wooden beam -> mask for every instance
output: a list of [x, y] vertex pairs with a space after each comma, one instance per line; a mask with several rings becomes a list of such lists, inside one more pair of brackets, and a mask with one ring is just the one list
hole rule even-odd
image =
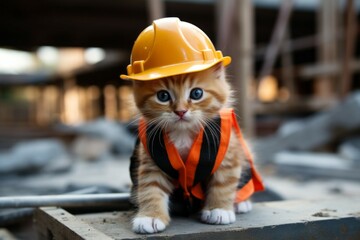
[[230, 53], [231, 50], [229, 49], [231, 35], [232, 34], [234, 19], [236, 8], [236, 0], [229, 0], [225, 1], [221, 0], [217, 0], [216, 3], [216, 35], [217, 49], [219, 49], [224, 53]]
[[148, 7], [149, 23], [150, 25], [153, 21], [154, 20], [159, 19], [165, 17], [165, 6], [163, 0], [147, 0]]
[[[292, 53], [285, 47], [287, 46], [283, 44], [281, 48], [281, 53], [280, 58], [281, 56], [282, 72], [282, 80], [284, 84], [284, 85], [288, 90], [290, 94], [290, 101], [292, 101], [297, 98], [297, 90], [295, 82], [294, 73], [294, 69]], [[290, 34], [289, 27], [287, 27], [287, 29], [285, 33], [284, 40], [289, 41], [290, 39]]]
[[239, 117], [240, 123], [246, 135], [250, 137], [254, 135], [254, 117], [252, 112], [250, 91], [251, 83], [253, 79], [253, 57], [252, 53], [253, 49], [254, 20], [253, 13], [254, 9], [251, 0], [237, 1], [236, 0], [222, 1], [218, 0], [216, 5], [217, 27], [217, 49], [221, 50], [224, 55], [230, 55], [232, 58], [232, 63], [228, 68], [228, 76], [234, 76], [230, 78], [232, 86], [236, 93], [234, 96], [235, 97], [234, 106]]
[[264, 77], [270, 74], [272, 70], [278, 55], [279, 51], [284, 40], [285, 35], [288, 24], [292, 11], [293, 4], [293, 0], [283, 0], [281, 6], [277, 20], [271, 38], [270, 43], [267, 48], [265, 55], [264, 63], [260, 71], [259, 77], [260, 81]]
[[347, 0], [345, 13], [346, 17], [345, 28], [345, 39], [344, 44], [345, 42], [344, 50], [345, 52], [343, 58], [343, 69], [341, 79], [341, 97], [343, 98], [347, 95], [351, 88], [352, 83], [353, 71], [351, 67], [351, 63], [354, 57], [355, 50], [356, 44], [356, 24], [357, 26], [356, 12], [353, 0]]
[[[338, 46], [337, 37], [339, 25], [339, 17], [338, 0], [320, 0], [320, 7], [318, 13], [318, 30], [321, 44], [319, 45], [318, 58], [320, 64], [333, 64], [338, 62], [338, 53], [339, 49]], [[338, 87], [338, 81], [334, 78], [330, 76], [326, 75], [322, 75], [316, 80], [315, 85], [315, 94], [319, 97], [326, 98], [330, 98], [338, 94], [334, 92], [339, 88]]]
[[235, 81], [233, 81], [235, 89], [237, 92], [235, 106], [240, 117], [240, 121], [245, 133], [249, 137], [254, 136], [254, 116], [251, 104], [250, 88], [253, 78], [254, 80], [253, 65], [253, 59], [252, 54], [254, 43], [254, 15], [253, 17], [254, 9], [253, 4], [251, 0], [244, 0], [240, 1], [236, 1], [238, 14], [235, 15], [238, 29], [236, 30], [237, 34], [237, 44], [235, 41], [235, 49], [239, 49], [239, 52], [234, 56], [235, 60]]

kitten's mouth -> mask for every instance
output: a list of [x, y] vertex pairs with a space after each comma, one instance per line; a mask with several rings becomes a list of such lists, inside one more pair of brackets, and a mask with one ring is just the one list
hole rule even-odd
[[189, 122], [189, 120], [184, 118], [179, 118], [175, 121], [178, 122]]
[[182, 124], [180, 125], [184, 124], [187, 124], [191, 122], [191, 119], [185, 116], [181, 117], [179, 117], [175, 118], [174, 123], [177, 124]]

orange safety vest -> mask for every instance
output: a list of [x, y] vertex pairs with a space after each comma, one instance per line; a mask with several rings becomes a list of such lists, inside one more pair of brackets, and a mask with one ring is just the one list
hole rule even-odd
[[[242, 172], [236, 196], [235, 202], [240, 202], [249, 198], [253, 193], [264, 189], [260, 176], [255, 169], [252, 156], [243, 137], [235, 115], [233, 109], [228, 108], [219, 111], [219, 117], [215, 119], [211, 127], [214, 129], [220, 129], [220, 131], [212, 131], [208, 126], [201, 129], [194, 141], [186, 161], [183, 161], [174, 145], [170, 140], [167, 134], [162, 131], [157, 130], [155, 125], [147, 125], [144, 119], [141, 120], [139, 126], [139, 133], [140, 140], [148, 153], [152, 158], [160, 169], [173, 179], [181, 188], [187, 197], [192, 196], [201, 200], [205, 200], [205, 193], [204, 184], [215, 171], [217, 170], [225, 156], [229, 144], [232, 128], [234, 128], [240, 143], [245, 153], [246, 158], [251, 167]], [[212, 135], [216, 132], [220, 134], [217, 136]]]

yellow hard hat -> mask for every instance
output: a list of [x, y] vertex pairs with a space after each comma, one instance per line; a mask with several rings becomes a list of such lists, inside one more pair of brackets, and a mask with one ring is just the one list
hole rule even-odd
[[153, 24], [141, 32], [134, 44], [132, 51], [130, 63], [127, 67], [128, 76], [123, 74], [119, 77], [123, 79], [141, 80], [146, 81], [181, 74], [201, 71], [209, 68], [219, 62], [222, 62], [224, 66], [229, 65], [232, 59], [228, 56], [223, 57], [222, 52], [215, 49], [211, 41], [204, 32], [197, 27], [189, 23], [181, 21], [177, 18], [163, 18], [154, 21]]

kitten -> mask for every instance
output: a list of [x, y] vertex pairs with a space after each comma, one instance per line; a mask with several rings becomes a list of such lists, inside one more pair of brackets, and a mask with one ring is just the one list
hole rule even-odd
[[[139, 128], [139, 136], [146, 134], [148, 143], [143, 144], [139, 140], [131, 162], [131, 175], [134, 185], [132, 193], [135, 203], [138, 207], [137, 213], [133, 221], [133, 231], [137, 233], [153, 233], [163, 231], [170, 222], [169, 207], [171, 198], [175, 190], [179, 188], [179, 184], [168, 174], [163, 171], [165, 167], [160, 163], [155, 161], [161, 154], [153, 147], [162, 148], [166, 141], [159, 140], [164, 133], [176, 149], [181, 160], [186, 164], [189, 153], [200, 131], [205, 128], [204, 137], [210, 144], [220, 137], [216, 133], [221, 128], [214, 123], [214, 119], [218, 118], [221, 110], [229, 107], [231, 102], [231, 89], [225, 77], [225, 71], [221, 62], [202, 72], [178, 75], [150, 81], [134, 81], [134, 97], [136, 105], [142, 116], [143, 126]], [[232, 127], [228, 146], [221, 163], [213, 174], [206, 179], [206, 184], [202, 183], [201, 186], [205, 186], [205, 200], [201, 202], [202, 209], [201, 216], [201, 221], [211, 224], [229, 224], [235, 222], [235, 213], [248, 212], [253, 208], [249, 200], [234, 204], [237, 189], [242, 171], [249, 168], [249, 164], [245, 157], [244, 149], [239, 146], [239, 138]], [[195, 199], [191, 191], [185, 190], [184, 195], [188, 196], [184, 198], [190, 202]], [[183, 200], [180, 193], [180, 201]]]

